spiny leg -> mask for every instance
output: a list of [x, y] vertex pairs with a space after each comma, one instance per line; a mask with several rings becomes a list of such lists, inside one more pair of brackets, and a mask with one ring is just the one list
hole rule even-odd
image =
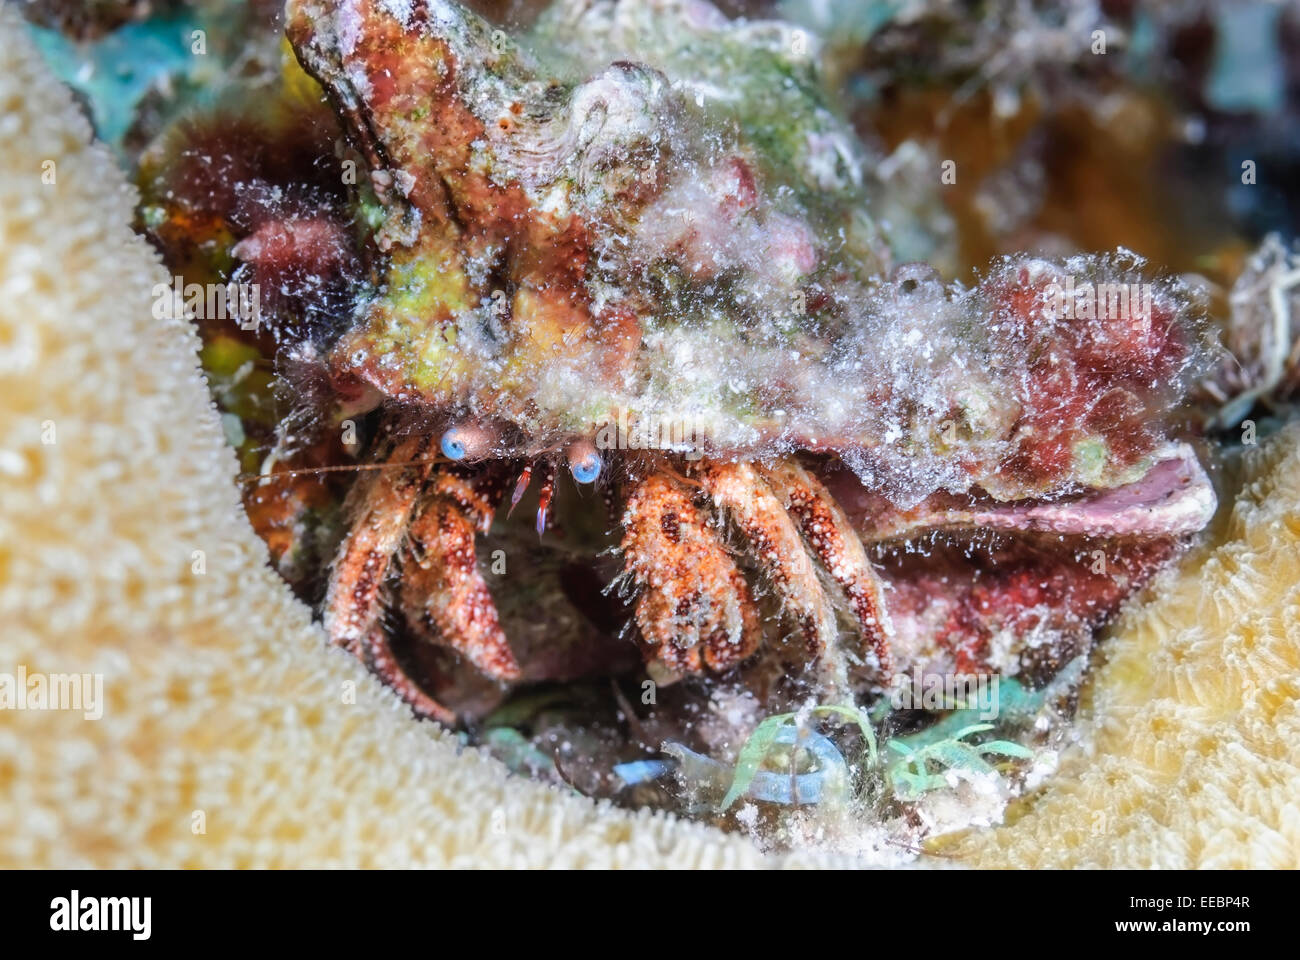
[[701, 671], [701, 658], [712, 670], [724, 670], [752, 655], [762, 638], [758, 614], [745, 580], [682, 485], [665, 473], [653, 473], [634, 487], [625, 504], [623, 548], [627, 573], [642, 592], [635, 614], [650, 656], [675, 673]]
[[385, 460], [394, 464], [415, 462], [406, 467], [395, 467], [393, 471], [377, 471], [359, 482], [358, 494], [349, 498], [353, 521], [339, 549], [333, 566], [323, 610], [324, 627], [332, 642], [361, 656], [361, 647], [379, 620], [380, 592], [390, 570], [393, 556], [402, 542], [410, 516], [430, 469], [426, 459], [432, 442], [430, 437], [412, 437], [397, 444]]
[[659, 663], [672, 675], [702, 672], [702, 661], [697, 628], [687, 637], [683, 637], [678, 627], [679, 621], [690, 616], [693, 600], [679, 599], [671, 592], [647, 587], [636, 601], [635, 617], [647, 646], [648, 660]]
[[500, 471], [488, 469], [472, 477], [450, 469], [438, 470], [429, 484], [428, 497], [409, 529], [410, 561], [405, 565], [401, 588], [402, 604], [411, 622], [424, 634], [461, 653], [482, 672], [502, 682], [519, 679], [521, 670], [506, 640], [491, 593], [477, 566], [476, 531], [485, 533], [491, 524], [495, 506], [503, 492]]
[[774, 491], [784, 504], [818, 559], [844, 591], [865, 638], [874, 648], [882, 678], [892, 673], [891, 643], [894, 632], [883, 597], [883, 586], [847, 516], [822, 483], [798, 462], [784, 461], [764, 472]]
[[812, 658], [820, 657], [835, 644], [837, 633], [834, 613], [811, 562], [799, 533], [784, 506], [760, 474], [748, 463], [711, 463], [702, 467], [698, 475], [702, 485], [717, 507], [734, 521], [753, 545], [755, 554], [786, 609], [798, 624]]
[[386, 633], [381, 625], [375, 624], [361, 648], [362, 661], [421, 717], [436, 719], [446, 725], [454, 727], [457, 719], [455, 713], [431, 697], [402, 669], [395, 656]]

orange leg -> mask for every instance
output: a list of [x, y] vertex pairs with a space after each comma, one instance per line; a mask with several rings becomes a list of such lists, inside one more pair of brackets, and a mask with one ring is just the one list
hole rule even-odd
[[477, 532], [489, 529], [498, 495], [502, 492], [492, 472], [474, 480], [446, 470], [437, 472], [429, 486], [429, 499], [409, 527], [410, 559], [404, 570], [402, 589], [403, 607], [425, 632], [468, 658], [480, 671], [500, 681], [518, 680], [521, 670], [504, 636], [490, 591], [478, 568], [475, 539]]
[[882, 678], [892, 672], [891, 642], [894, 631], [883, 599], [883, 586], [868, 558], [862, 543], [842, 509], [822, 483], [801, 465], [793, 461], [786, 461], [764, 472], [776, 494], [782, 501], [820, 562], [843, 590], [859, 623], [864, 639], [873, 646]]
[[837, 634], [834, 613], [797, 529], [783, 505], [760, 474], [748, 463], [713, 463], [704, 467], [699, 474], [704, 490], [711, 496], [716, 507], [736, 522], [749, 540], [762, 567], [787, 611], [799, 626], [812, 658], [818, 658], [835, 644]]
[[[430, 465], [422, 462], [408, 467], [376, 472], [360, 481], [359, 493], [349, 499], [354, 519], [335, 559], [324, 605], [323, 618], [325, 629], [332, 642], [358, 654], [378, 621], [381, 590], [390, 570], [393, 557], [405, 534], [410, 516], [429, 473]], [[394, 463], [424, 461], [433, 441], [427, 437], [414, 437], [398, 443], [386, 459]]]
[[664, 473], [654, 473], [636, 485], [626, 502], [623, 545], [625, 567], [635, 585], [643, 591], [636, 608], [636, 617], [650, 656], [675, 673], [701, 671], [701, 658], [713, 670], [725, 670], [750, 656], [761, 640], [761, 628], [757, 611], [744, 578], [680, 483]]
[[421, 717], [434, 719], [448, 726], [455, 726], [457, 719], [455, 713], [428, 695], [399, 665], [383, 628], [377, 625], [371, 631], [362, 649], [362, 658], [369, 668]]

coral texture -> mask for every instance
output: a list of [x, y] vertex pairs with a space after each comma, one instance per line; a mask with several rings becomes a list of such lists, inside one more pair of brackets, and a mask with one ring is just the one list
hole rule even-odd
[[960, 851], [983, 865], [1054, 867], [1300, 867], [1300, 430], [1293, 426], [1247, 457], [1244, 485], [1213, 545], [1182, 576], [1166, 578], [1153, 601], [1123, 619], [1105, 649], [1109, 659], [1096, 673], [1081, 708], [1080, 747], [1068, 753], [1049, 789], [1006, 827], [966, 840]]

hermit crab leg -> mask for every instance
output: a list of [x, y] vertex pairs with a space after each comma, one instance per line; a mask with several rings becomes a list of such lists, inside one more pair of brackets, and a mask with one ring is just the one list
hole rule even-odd
[[842, 509], [822, 483], [801, 465], [793, 461], [784, 461], [763, 472], [821, 563], [843, 590], [860, 625], [865, 639], [874, 647], [881, 676], [888, 676], [892, 670], [891, 642], [894, 632], [884, 600], [882, 583], [871, 565], [861, 541]]
[[454, 726], [457, 718], [454, 712], [436, 701], [421, 689], [399, 665], [383, 628], [377, 624], [371, 629], [361, 650], [362, 658], [368, 667], [420, 716], [435, 719], [449, 726]]
[[420, 624], [427, 632], [435, 628], [443, 643], [461, 653], [482, 672], [500, 681], [517, 680], [522, 673], [500, 626], [498, 614], [489, 589], [478, 568], [475, 542], [476, 530], [485, 533], [491, 524], [495, 505], [502, 491], [497, 473], [491, 471], [474, 479], [444, 469], [433, 475], [426, 504], [409, 526], [410, 560], [403, 572], [403, 598], [408, 609], [420, 610]]
[[649, 660], [658, 663], [672, 675], [702, 672], [702, 662], [697, 632], [689, 638], [682, 638], [676, 625], [681, 604], [671, 593], [648, 587], [637, 600], [635, 616], [650, 655]]
[[430, 437], [413, 437], [398, 444], [387, 458], [388, 462], [412, 464], [393, 473], [381, 472], [363, 482], [354, 521], [337, 554], [328, 586], [323, 612], [324, 628], [333, 643], [359, 654], [361, 644], [370, 634], [378, 619], [380, 591], [387, 577], [392, 561], [406, 531], [409, 518], [430, 470], [425, 460], [432, 442]]
[[834, 613], [798, 532], [785, 507], [762, 476], [748, 463], [712, 463], [703, 467], [698, 475], [704, 490], [712, 499], [716, 507], [736, 523], [753, 545], [757, 557], [786, 608], [798, 623], [811, 655], [818, 658], [834, 645], [837, 634]]
[[636, 608], [636, 619], [652, 658], [674, 673], [701, 671], [701, 658], [714, 671], [724, 670], [751, 656], [761, 640], [761, 627], [756, 607], [743, 576], [681, 484], [665, 473], [653, 473], [634, 487], [625, 504], [623, 545], [625, 568], [635, 585], [643, 591]]

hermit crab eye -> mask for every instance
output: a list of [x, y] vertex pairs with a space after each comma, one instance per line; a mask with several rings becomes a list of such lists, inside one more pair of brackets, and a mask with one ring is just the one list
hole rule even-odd
[[441, 452], [451, 461], [478, 461], [492, 456], [501, 439], [499, 430], [492, 424], [464, 421], [449, 427], [442, 436], [440, 443]]
[[499, 440], [499, 433], [490, 425], [471, 422], [463, 422], [452, 426], [443, 434], [440, 445], [442, 453], [449, 459], [454, 461], [465, 460], [476, 461], [491, 456], [494, 448]]
[[464, 459], [467, 453], [466, 445], [461, 432], [458, 428], [453, 428], [446, 431], [442, 436], [440, 445], [442, 453], [449, 459], [457, 461]]
[[601, 458], [597, 450], [589, 443], [580, 443], [572, 445], [568, 452], [570, 470], [576, 482], [583, 484], [593, 484], [599, 476], [602, 468]]
[[588, 457], [571, 465], [571, 471], [576, 481], [583, 484], [594, 483], [601, 471], [601, 461], [597, 455], [593, 454]]

